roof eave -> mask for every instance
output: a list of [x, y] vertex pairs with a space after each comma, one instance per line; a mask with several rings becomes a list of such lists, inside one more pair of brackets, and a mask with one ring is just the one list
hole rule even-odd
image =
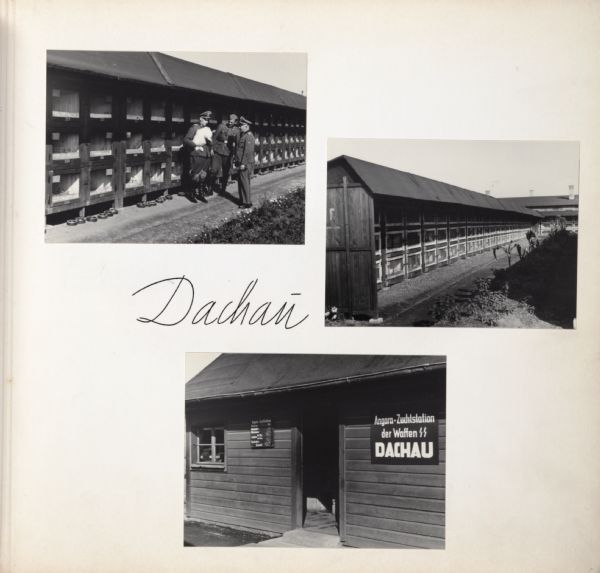
[[441, 370], [446, 368], [446, 361], [391, 370], [387, 371], [340, 378], [336, 379], [312, 381], [303, 384], [273, 388], [265, 388], [257, 390], [250, 390], [243, 392], [235, 392], [200, 398], [186, 398], [186, 403], [195, 403], [226, 399], [254, 397], [258, 397], [276, 394], [280, 394], [304, 390], [340, 386], [348, 384], [354, 384], [375, 379], [382, 381], [397, 376], [407, 376], [411, 374]]

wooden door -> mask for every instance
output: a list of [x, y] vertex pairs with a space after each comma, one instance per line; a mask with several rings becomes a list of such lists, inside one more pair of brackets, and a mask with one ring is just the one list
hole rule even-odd
[[370, 194], [360, 185], [347, 185], [344, 178], [344, 185], [328, 187], [327, 194], [327, 245], [326, 268], [326, 307], [337, 307], [339, 313], [349, 316], [362, 314], [373, 316], [377, 311], [376, 277], [375, 268], [375, 245], [373, 200]]

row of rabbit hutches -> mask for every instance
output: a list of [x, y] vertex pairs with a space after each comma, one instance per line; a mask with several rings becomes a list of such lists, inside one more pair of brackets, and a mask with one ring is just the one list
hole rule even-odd
[[373, 316], [377, 314], [377, 290], [491, 248], [524, 238], [529, 229], [537, 229], [542, 215], [510, 200], [501, 199], [344, 155], [328, 161], [326, 292], [326, 308], [337, 307], [339, 314]]
[[167, 190], [181, 185], [185, 159], [182, 149], [183, 139], [191, 124], [197, 121], [203, 111], [209, 110], [213, 113], [210, 126], [213, 130], [222, 117], [231, 113], [251, 119], [256, 140], [255, 169], [270, 170], [302, 163], [305, 156], [305, 132], [306, 100], [305, 96], [159, 53], [145, 52], [47, 51], [47, 68], [46, 215], [109, 202], [119, 208], [128, 197], [143, 197], [150, 192]]
[[409, 356], [222, 354], [186, 384], [186, 519], [275, 534], [319, 524], [321, 532], [338, 537], [344, 545], [356, 547], [390, 547], [443, 548], [445, 535], [445, 403], [446, 357]]

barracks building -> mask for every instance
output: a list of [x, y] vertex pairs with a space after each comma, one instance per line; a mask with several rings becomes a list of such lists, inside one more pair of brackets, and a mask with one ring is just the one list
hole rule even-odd
[[537, 211], [543, 218], [540, 223], [541, 234], [547, 234], [557, 221], [564, 220], [566, 228], [572, 231], [577, 231], [578, 227], [579, 203], [579, 196], [571, 192], [571, 195], [515, 197], [509, 199], [519, 205]]
[[223, 354], [186, 384], [186, 518], [277, 535], [300, 528], [330, 535], [341, 544], [354, 547], [444, 548], [445, 531], [445, 397], [446, 357], [424, 356], [299, 355]]

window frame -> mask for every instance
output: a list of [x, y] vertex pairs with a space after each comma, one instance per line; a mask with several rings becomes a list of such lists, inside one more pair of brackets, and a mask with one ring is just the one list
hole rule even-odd
[[[226, 451], [226, 431], [223, 425], [218, 425], [206, 426], [202, 424], [192, 425], [190, 434], [191, 438], [190, 448], [191, 460], [191, 467], [194, 469], [203, 469], [225, 471], [227, 458]], [[210, 461], [200, 461], [200, 447], [210, 447]], [[211, 439], [210, 443], [205, 443], [201, 442], [201, 434], [208, 430], [211, 434]], [[223, 449], [223, 461], [216, 461], [217, 449], [221, 445]], [[223, 432], [223, 441], [218, 443], [216, 434], [219, 430]]]

